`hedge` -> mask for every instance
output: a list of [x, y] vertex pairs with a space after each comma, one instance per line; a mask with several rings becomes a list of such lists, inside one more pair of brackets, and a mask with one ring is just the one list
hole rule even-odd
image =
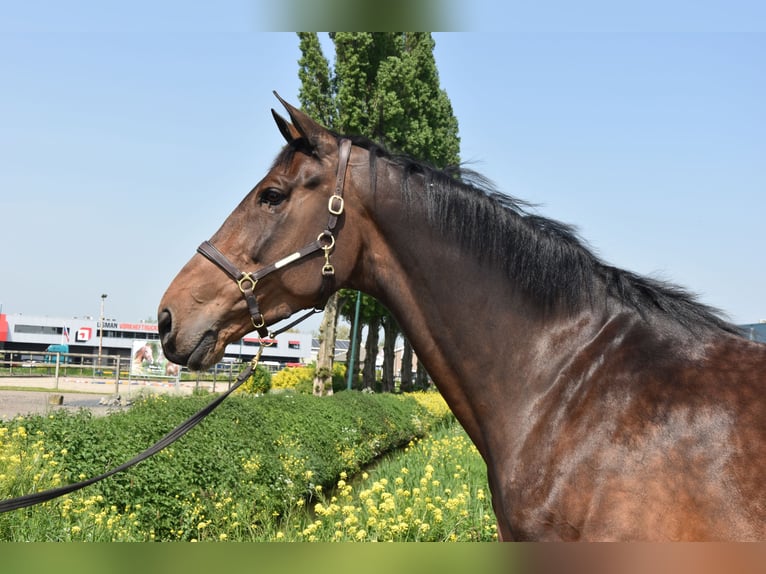
[[[349, 390], [325, 398], [296, 394], [230, 397], [212, 415], [182, 439], [150, 459], [125, 472], [90, 487], [80, 495], [105, 508], [130, 508], [135, 519], [158, 539], [167, 539], [189, 525], [178, 523], [188, 519], [190, 503], [202, 508], [226, 495], [245, 502], [252, 521], [272, 520], [292, 505], [301, 503], [319, 485], [333, 485], [342, 471], [352, 474], [375, 458], [422, 435], [433, 426], [453, 418], [438, 395], [374, 395]], [[20, 459], [34, 446], [52, 461], [60, 483], [74, 482], [103, 472], [134, 456], [211, 400], [210, 396], [177, 397], [160, 395], [142, 398], [126, 412], [95, 418], [87, 410], [74, 414], [60, 410], [48, 416], [19, 417], [0, 426], [7, 427], [6, 436], [14, 436], [21, 446], [5, 445], [5, 449], [20, 448]], [[44, 473], [34, 473], [36, 483], [21, 484], [0, 480], [1, 498], [46, 488]], [[31, 518], [41, 512], [51, 514], [51, 507], [20, 510]], [[7, 523], [0, 519], [0, 539], [8, 540]], [[4, 450], [0, 440], [0, 456], [12, 456]]]

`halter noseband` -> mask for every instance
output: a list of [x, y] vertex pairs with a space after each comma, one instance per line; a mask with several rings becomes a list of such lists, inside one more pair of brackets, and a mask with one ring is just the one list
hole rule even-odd
[[325, 230], [320, 233], [316, 239], [295, 252], [273, 263], [254, 272], [242, 272], [209, 241], [205, 241], [198, 247], [197, 251], [217, 266], [236, 282], [247, 303], [252, 325], [264, 339], [269, 335], [265, 325], [265, 319], [259, 308], [254, 291], [259, 279], [283, 267], [306, 257], [320, 250], [324, 251], [325, 263], [321, 271], [323, 278], [327, 279], [333, 276], [335, 272], [329, 258], [335, 244], [334, 232], [339, 217], [344, 211], [343, 189], [351, 147], [351, 140], [341, 139], [339, 147], [339, 157], [335, 190], [328, 202], [329, 219]]

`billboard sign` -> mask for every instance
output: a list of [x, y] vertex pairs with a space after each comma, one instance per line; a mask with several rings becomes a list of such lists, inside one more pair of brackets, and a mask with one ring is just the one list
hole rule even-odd
[[135, 340], [132, 344], [130, 368], [130, 376], [136, 378], [151, 376], [154, 377], [160, 376], [177, 377], [180, 371], [179, 366], [169, 361], [164, 357], [160, 343], [156, 340]]

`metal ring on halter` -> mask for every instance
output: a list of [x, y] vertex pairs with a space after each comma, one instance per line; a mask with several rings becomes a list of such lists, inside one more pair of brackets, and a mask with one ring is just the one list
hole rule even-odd
[[237, 278], [237, 283], [241, 292], [245, 294], [246, 290], [243, 286], [243, 282], [249, 281], [251, 285], [249, 290], [253, 292], [258, 282], [258, 279], [254, 279], [251, 274], [252, 273], [246, 272], [242, 272], [242, 276], [238, 279]]
[[332, 232], [327, 229], [318, 235], [317, 240], [318, 242], [322, 243], [325, 241], [329, 241], [328, 245], [323, 245], [320, 247], [326, 251], [326, 252], [334, 248], [335, 242], [335, 238]]
[[260, 339], [260, 344], [261, 348], [274, 346], [275, 341], [273, 332], [269, 332], [267, 338], [263, 339]]

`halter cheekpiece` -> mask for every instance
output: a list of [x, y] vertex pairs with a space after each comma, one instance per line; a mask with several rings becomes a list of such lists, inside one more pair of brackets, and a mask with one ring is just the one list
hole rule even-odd
[[328, 200], [329, 219], [326, 228], [314, 240], [295, 252], [254, 272], [242, 272], [222, 253], [211, 243], [206, 240], [198, 247], [197, 251], [217, 266], [236, 282], [246, 301], [253, 326], [263, 338], [268, 336], [264, 317], [260, 309], [254, 292], [258, 281], [267, 275], [279, 269], [304, 258], [320, 250], [324, 252], [325, 262], [321, 271], [323, 278], [334, 277], [335, 270], [330, 261], [330, 255], [335, 245], [334, 231], [340, 216], [344, 210], [343, 190], [352, 143], [349, 139], [341, 139], [339, 146], [339, 157], [334, 194]]

